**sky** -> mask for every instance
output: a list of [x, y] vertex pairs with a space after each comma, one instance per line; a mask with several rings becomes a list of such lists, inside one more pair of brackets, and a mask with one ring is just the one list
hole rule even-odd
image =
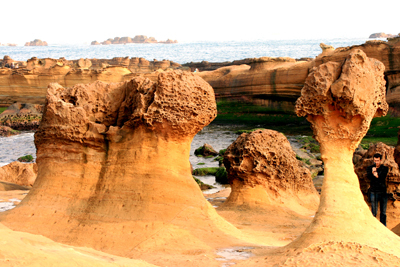
[[181, 43], [200, 41], [228, 41], [286, 39], [368, 38], [370, 34], [380, 32], [395, 34], [400, 33], [399, 20], [400, 1], [382, 0], [376, 2], [353, 0], [322, 1], [318, 0], [287, 1], [283, 0], [248, 0], [244, 1], [208, 0], [189, 1], [185, 0], [146, 0], [140, 1], [128, 0], [57, 0], [2, 0], [1, 7], [2, 26], [0, 30], [0, 43], [14, 43], [21, 45], [38, 38], [50, 44], [89, 44], [95, 40], [101, 42], [109, 38], [142, 35], [161, 41], [169, 39], [176, 40]]

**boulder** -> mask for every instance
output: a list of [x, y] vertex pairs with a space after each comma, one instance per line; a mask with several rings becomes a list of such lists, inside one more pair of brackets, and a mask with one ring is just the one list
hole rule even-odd
[[[56, 83], [49, 86], [43, 119], [35, 136], [37, 152], [38, 177], [29, 194], [17, 208], [0, 214], [0, 221], [11, 229], [44, 235], [58, 242], [91, 248], [130, 258], [141, 256], [142, 260], [147, 260], [145, 252], [170, 254], [189, 253], [199, 250], [214, 253], [212, 247], [232, 244], [238, 240], [229, 234], [239, 234], [238, 230], [219, 216], [205, 198], [191, 174], [189, 159], [191, 141], [196, 134], [216, 117], [216, 105], [213, 90], [206, 82], [196, 75], [179, 71], [169, 71], [158, 74], [157, 81], [152, 81], [143, 77], [138, 77], [126, 82], [108, 84], [99, 81], [89, 84], [80, 84], [66, 89]], [[152, 264], [155, 257], [151, 256]]]
[[310, 172], [307, 168], [303, 167], [297, 159], [295, 154], [289, 142], [283, 134], [272, 130], [257, 130], [248, 134], [246, 133], [241, 134], [227, 149], [224, 155], [224, 162], [228, 175], [227, 175], [232, 191], [228, 199], [220, 208], [223, 209], [269, 209], [272, 207], [280, 207], [295, 211], [301, 214], [305, 209], [314, 210], [318, 207], [319, 195], [313, 185]]
[[214, 150], [214, 148], [210, 145], [206, 143], [204, 145], [195, 150], [194, 154], [197, 156], [202, 156], [206, 157], [211, 156], [217, 156], [218, 154], [218, 152]]
[[12, 183], [21, 186], [32, 187], [36, 179], [38, 170], [36, 163], [22, 163], [18, 161], [15, 161], [11, 163], [0, 168], [0, 180], [6, 182]]
[[0, 137], [7, 137], [18, 134], [20, 132], [15, 130], [14, 130], [10, 127], [6, 126], [0, 126]]

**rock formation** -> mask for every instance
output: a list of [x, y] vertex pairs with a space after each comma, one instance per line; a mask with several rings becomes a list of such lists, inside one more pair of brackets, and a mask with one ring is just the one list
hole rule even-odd
[[382, 32], [378, 33], [374, 33], [369, 36], [369, 38], [391, 38], [399, 36], [397, 35], [391, 34], [387, 34]]
[[10, 106], [4, 111], [0, 115], [0, 125], [9, 127], [15, 130], [35, 130], [37, 129], [42, 118], [43, 109], [43, 105], [37, 104], [28, 104], [15, 103]]
[[[20, 66], [18, 69], [0, 68], [0, 105], [10, 105], [16, 102], [39, 104], [44, 104], [47, 88], [50, 83], [56, 82], [64, 86], [70, 87], [76, 84], [83, 83], [90, 83], [99, 80], [105, 82], [120, 82], [129, 80], [137, 76], [146, 74], [150, 78], [155, 80], [158, 74], [150, 74], [155, 71], [163, 71], [180, 68], [180, 64], [166, 60], [160, 61], [149, 61], [143, 58], [132, 58], [94, 59], [65, 60], [65, 58], [55, 59], [46, 58], [40, 59], [34, 57], [25, 62], [16, 62]], [[4, 66], [5, 62], [15, 62], [10, 57], [4, 57], [3, 62], [0, 61], [0, 66]]]
[[[283, 249], [289, 257], [296, 257], [303, 253], [310, 253], [313, 246], [317, 246], [322, 249], [328, 245], [337, 244], [342, 247], [347, 246], [352, 247], [357, 246], [375, 248], [386, 253], [400, 257], [400, 238], [390, 231], [373, 216], [362, 195], [357, 176], [354, 171], [352, 160], [353, 153], [368, 129], [373, 117], [385, 115], [388, 109], [385, 97], [384, 65], [376, 59], [368, 58], [362, 50], [355, 50], [350, 53], [344, 62], [327, 62], [312, 70], [305, 83], [301, 96], [296, 103], [296, 111], [299, 116], [306, 116], [307, 120], [311, 123], [315, 138], [319, 142], [322, 156], [325, 166], [325, 174], [320, 203], [318, 210], [311, 224], [301, 236]], [[317, 249], [314, 257], [318, 257]], [[331, 249], [329, 253], [336, 254]]]
[[373, 155], [376, 153], [380, 153], [383, 157], [383, 164], [389, 168], [389, 171], [387, 177], [387, 190], [389, 197], [387, 207], [387, 227], [390, 229], [396, 225], [400, 223], [400, 213], [398, 201], [400, 200], [400, 175], [399, 168], [397, 164], [394, 159], [394, 148], [383, 143], [379, 142], [379, 143], [370, 146], [368, 150], [358, 162], [354, 166], [355, 173], [357, 174], [360, 184], [360, 188], [366, 199], [367, 197], [367, 191], [369, 187], [369, 182], [366, 171], [367, 167], [373, 164]]
[[220, 208], [224, 209], [235, 208], [245, 209], [254, 208], [262, 209], [281, 208], [288, 209], [302, 213], [305, 209], [316, 210], [319, 201], [319, 197], [312, 181], [310, 171], [301, 165], [291, 147], [289, 142], [283, 134], [272, 130], [256, 130], [249, 134], [245, 133], [239, 136], [227, 149], [224, 155], [224, 164], [228, 173], [228, 180], [231, 186], [232, 191], [228, 199]]
[[45, 41], [43, 41], [39, 39], [35, 39], [34, 41], [28, 42], [25, 43], [25, 46], [48, 46], [47, 42]]
[[[43, 119], [35, 136], [37, 151], [38, 176], [32, 190], [16, 208], [0, 215], [0, 221], [11, 229], [44, 235], [58, 242], [93, 248], [126, 257], [135, 257], [139, 254], [146, 261], [145, 250], [153, 253], [191, 253], [198, 250], [207, 251], [211, 242], [222, 242], [218, 244], [235, 244], [236, 239], [225, 233], [238, 233], [237, 229], [222, 219], [205, 199], [191, 175], [189, 157], [191, 142], [196, 133], [211, 122], [216, 116], [216, 105], [213, 90], [204, 80], [190, 73], [168, 71], [159, 74], [156, 82], [140, 77], [124, 82], [107, 84], [99, 81], [85, 85], [81, 84], [67, 89], [55, 83], [49, 86]], [[218, 237], [217, 241], [209, 241], [209, 236]]]
[[97, 41], [93, 41], [92, 40], [91, 45], [101, 45], [120, 44], [139, 43], [164, 43], [168, 44], [175, 43], [179, 43], [177, 42], [179, 41], [175, 40], [174, 41], [169, 39], [165, 41], [161, 41], [159, 42], [153, 37], [148, 37], [144, 35], [137, 35], [133, 38], [129, 37], [115, 37], [114, 39], [110, 38], [100, 43]]
[[392, 113], [400, 113], [400, 37], [391, 39], [386, 42], [377, 40], [369, 41], [364, 44], [334, 49], [323, 44], [320, 45], [322, 49], [322, 53], [313, 60], [307, 59], [296, 60], [289, 58], [268, 58], [248, 59], [235, 62], [212, 64], [207, 62], [182, 64], [193, 71], [197, 67], [200, 71], [198, 74], [210, 84], [214, 89], [217, 98], [229, 99], [232, 100], [245, 98], [246, 101], [280, 110], [293, 111], [295, 102], [300, 95], [302, 87], [304, 86], [305, 80], [311, 69], [329, 61], [339, 62], [343, 62], [348, 55], [352, 52], [359, 49], [365, 52], [368, 57], [374, 58], [382, 62], [385, 66], [385, 76], [387, 92], [387, 101], [390, 105]]
[[37, 173], [38, 171], [36, 163], [23, 163], [16, 161], [11, 163], [0, 168], [0, 181], [3, 181], [23, 186], [27, 186], [31, 187], [34, 183], [36, 179]]
[[[88, 83], [97, 80], [108, 82], [117, 82], [129, 80], [140, 74], [153, 72], [160, 69], [165, 70], [170, 68], [195, 71], [196, 67], [201, 71], [197, 74], [207, 81], [214, 89], [217, 98], [235, 100], [239, 99], [280, 110], [293, 111], [295, 102], [299, 96], [305, 80], [311, 69], [329, 61], [341, 62], [354, 50], [361, 49], [370, 57], [380, 60], [385, 66], [385, 76], [387, 92], [386, 99], [390, 105], [392, 114], [400, 114], [400, 37], [395, 38], [389, 38], [387, 42], [378, 40], [369, 41], [364, 44], [334, 49], [321, 43], [322, 53], [314, 59], [270, 58], [266, 57], [219, 63], [212, 63], [205, 61], [197, 63], [189, 63], [181, 65], [167, 60], [153, 62], [140, 58], [90, 59], [92, 66], [88, 69], [79, 67], [78, 60], [69, 61], [63, 60], [35, 59], [28, 63], [30, 67], [25, 68], [26, 62], [19, 62], [23, 70], [0, 69], [0, 104], [11, 104], [15, 102], [34, 103], [43, 103], [47, 86], [50, 82], [57, 82], [64, 86], [72, 86], [77, 83]], [[137, 37], [137, 42], [143, 39]], [[155, 75], [148, 78], [155, 79]], [[10, 89], [9, 84], [14, 85]], [[111, 39], [110, 44], [115, 40]], [[40, 80], [37, 75], [41, 75]]]
[[245, 97], [251, 102], [262, 105], [273, 107], [280, 106], [280, 108], [287, 110], [293, 110], [293, 104], [298, 97], [301, 89], [308, 74], [309, 70], [312, 66], [312, 62], [306, 61], [297, 61], [291, 58], [275, 58], [264, 57], [260, 58], [248, 59], [246, 64], [223, 67], [213, 71], [202, 71], [197, 74], [207, 81], [214, 89], [217, 98], [228, 99], [232, 100]]

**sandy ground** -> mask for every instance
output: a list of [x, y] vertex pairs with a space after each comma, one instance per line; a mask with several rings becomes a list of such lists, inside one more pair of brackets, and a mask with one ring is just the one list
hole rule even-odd
[[[162, 259], [160, 254], [146, 255], [145, 260], [124, 258], [108, 254], [91, 249], [74, 247], [58, 243], [42, 236], [13, 231], [0, 224], [1, 239], [0, 246], [0, 266], [156, 266], [147, 262], [156, 262], [158, 266], [220, 266], [224, 267], [235, 266], [356, 266], [399, 266], [400, 259], [396, 257], [373, 248], [353, 243], [339, 243], [321, 244], [311, 247], [294, 257], [285, 255], [284, 246], [298, 237], [310, 223], [314, 215], [314, 211], [304, 214], [279, 210], [237, 210], [231, 211], [217, 209], [230, 194], [230, 187], [213, 194], [205, 194], [205, 198], [216, 208], [218, 213], [248, 236], [253, 236], [255, 241], [259, 241], [259, 245], [218, 248], [211, 254], [201, 251], [194, 251], [189, 255], [165, 255]], [[27, 194], [29, 190], [13, 190], [9, 191], [0, 191], [0, 206], [3, 210], [11, 208], [19, 203]], [[315, 257], [315, 253], [320, 254], [317, 261]]]

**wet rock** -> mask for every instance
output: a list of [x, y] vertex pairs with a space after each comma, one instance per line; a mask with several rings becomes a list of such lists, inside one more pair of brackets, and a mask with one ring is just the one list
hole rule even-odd
[[212, 156], [217, 156], [218, 154], [218, 152], [214, 150], [214, 148], [210, 145], [206, 143], [204, 145], [195, 150], [194, 154], [197, 156], [201, 156], [205, 157]]

